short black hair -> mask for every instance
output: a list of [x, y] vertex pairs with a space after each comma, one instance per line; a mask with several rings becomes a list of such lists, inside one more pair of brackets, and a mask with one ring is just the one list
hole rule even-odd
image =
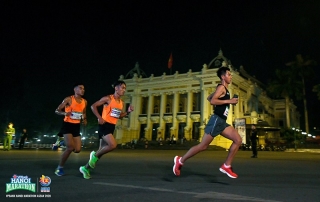
[[73, 88], [75, 88], [79, 86], [79, 85], [83, 85], [83, 83], [74, 83]]
[[119, 80], [115, 81], [112, 85], [113, 89], [114, 88], [119, 85], [125, 84], [126, 86], [126, 83], [125, 82], [121, 80]]
[[230, 71], [230, 68], [226, 67], [220, 67], [217, 72], [217, 75], [221, 80], [221, 76], [226, 74], [227, 71]]

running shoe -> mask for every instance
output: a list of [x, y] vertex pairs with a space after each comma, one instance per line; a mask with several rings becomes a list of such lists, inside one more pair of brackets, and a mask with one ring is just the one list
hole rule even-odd
[[183, 165], [183, 164], [180, 163], [180, 161], [181, 157], [177, 156], [175, 156], [174, 159], [173, 173], [177, 176], [180, 176], [180, 171]]
[[96, 168], [95, 167], [96, 162], [99, 160], [98, 156], [97, 158], [95, 154], [97, 153], [93, 151], [90, 153], [90, 158], [88, 164], [89, 162], [89, 166], [92, 168]]
[[64, 141], [62, 138], [62, 141], [59, 137], [56, 142], [56, 143], [53, 144], [52, 149], [53, 150], [55, 151], [56, 150], [61, 146], [64, 145]]
[[58, 176], [63, 176], [64, 174], [63, 168], [58, 168], [55, 170], [55, 174]]
[[52, 145], [52, 150], [55, 151], [58, 149], [58, 146], [55, 144]]
[[239, 176], [235, 173], [234, 173], [231, 166], [228, 168], [224, 165], [226, 164], [223, 164], [220, 168], [219, 170], [223, 173], [227, 174], [230, 178], [236, 178]]
[[86, 179], [90, 179], [91, 178], [89, 168], [88, 170], [85, 166], [81, 166], [79, 169], [79, 171], [83, 174], [83, 178]]

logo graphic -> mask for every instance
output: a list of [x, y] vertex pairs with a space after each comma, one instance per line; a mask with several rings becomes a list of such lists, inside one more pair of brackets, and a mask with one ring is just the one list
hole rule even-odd
[[11, 183], [7, 183], [6, 186], [6, 193], [11, 192], [9, 191], [20, 190], [25, 190], [33, 192], [36, 192], [36, 185], [35, 183], [31, 183], [31, 178], [30, 178], [27, 176], [21, 176], [14, 174], [12, 178], [11, 179]]
[[51, 178], [47, 176], [43, 175], [40, 177], [40, 178], [39, 182], [42, 187], [40, 189], [41, 192], [50, 192], [50, 188], [49, 186], [51, 183]]

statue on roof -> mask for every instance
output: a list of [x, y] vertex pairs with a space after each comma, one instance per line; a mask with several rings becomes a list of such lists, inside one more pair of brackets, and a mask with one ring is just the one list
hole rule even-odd
[[146, 73], [139, 67], [139, 63], [137, 62], [136, 61], [135, 67], [128, 72], [125, 77], [126, 78], [133, 78], [135, 74], [140, 78], [141, 77], [147, 77]]
[[222, 50], [220, 49], [218, 53], [218, 56], [217, 56], [209, 63], [208, 68], [212, 69], [213, 68], [228, 67], [230, 64], [232, 68], [232, 66], [231, 61], [224, 56]]

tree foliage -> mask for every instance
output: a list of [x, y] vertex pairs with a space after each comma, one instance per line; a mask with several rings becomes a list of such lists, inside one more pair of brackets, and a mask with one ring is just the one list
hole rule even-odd
[[289, 69], [276, 69], [275, 74], [275, 78], [270, 81], [268, 86], [267, 88], [268, 92], [272, 95], [277, 98], [282, 98], [294, 96], [298, 99], [301, 99], [302, 94], [301, 93], [301, 87], [302, 87], [301, 83], [297, 78], [296, 74], [294, 74], [294, 72]]
[[315, 92], [316, 93], [319, 100], [320, 100], [320, 84], [316, 84], [318, 85], [313, 86], [313, 92]]

